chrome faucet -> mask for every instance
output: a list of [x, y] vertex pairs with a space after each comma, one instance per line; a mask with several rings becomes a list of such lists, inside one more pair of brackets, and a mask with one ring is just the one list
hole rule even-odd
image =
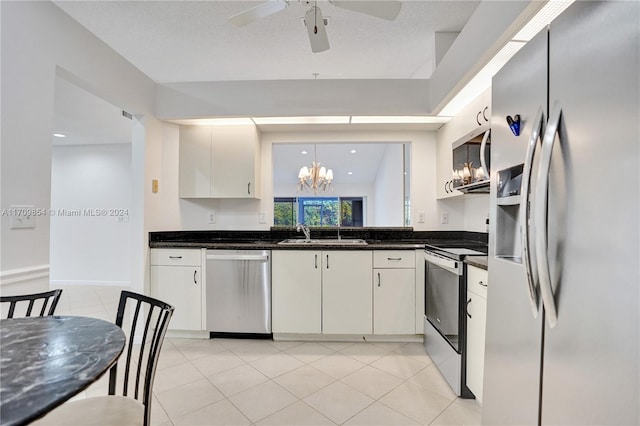
[[304, 224], [297, 224], [296, 231], [298, 232], [302, 231], [304, 233], [305, 237], [305, 241], [308, 242], [310, 241], [310, 230], [308, 226]]

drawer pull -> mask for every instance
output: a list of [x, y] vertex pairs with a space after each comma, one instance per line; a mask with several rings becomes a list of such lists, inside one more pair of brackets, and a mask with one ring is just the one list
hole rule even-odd
[[387, 260], [392, 261], [401, 261], [402, 259], [401, 257], [397, 258], [395, 258], [387, 257]]
[[483, 281], [479, 281], [478, 284], [482, 286], [487, 287], [487, 283], [486, 285]]
[[182, 256], [169, 256], [170, 259], [182, 259]]

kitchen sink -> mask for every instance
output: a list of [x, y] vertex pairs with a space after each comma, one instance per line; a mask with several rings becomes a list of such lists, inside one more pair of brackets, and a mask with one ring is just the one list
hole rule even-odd
[[346, 238], [336, 239], [313, 239], [307, 240], [300, 238], [294, 239], [289, 239], [281, 241], [277, 244], [290, 245], [342, 245], [346, 246], [353, 245], [367, 245], [366, 241], [362, 239], [350, 239]]

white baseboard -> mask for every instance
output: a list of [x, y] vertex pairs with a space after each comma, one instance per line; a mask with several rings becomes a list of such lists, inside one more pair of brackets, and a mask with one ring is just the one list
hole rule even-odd
[[46, 279], [49, 277], [49, 264], [45, 264], [24, 268], [19, 268], [0, 272], [0, 286], [30, 282], [31, 281]]
[[423, 335], [365, 335], [333, 334], [310, 334], [288, 333], [273, 333], [273, 341], [296, 341], [341, 342], [377, 342], [381, 343], [388, 342], [408, 343], [413, 342], [423, 342]]
[[55, 288], [67, 286], [108, 286], [130, 288], [131, 286], [131, 282], [125, 281], [109, 281], [87, 280], [51, 280], [50, 283], [51, 288]]

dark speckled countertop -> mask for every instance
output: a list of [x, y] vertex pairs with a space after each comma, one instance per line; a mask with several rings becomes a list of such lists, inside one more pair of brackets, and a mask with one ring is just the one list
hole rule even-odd
[[464, 261], [466, 263], [473, 266], [486, 270], [488, 270], [488, 257], [486, 256], [467, 256]]
[[[270, 231], [182, 231], [150, 232], [149, 237], [149, 247], [154, 248], [190, 248], [260, 250], [316, 250], [321, 249], [344, 250], [411, 250], [424, 248], [425, 244], [449, 243], [454, 240], [460, 246], [467, 246], [476, 248], [487, 244], [487, 234], [462, 231], [413, 231], [411, 227], [369, 228], [362, 228], [340, 227], [340, 238], [345, 239], [362, 239], [367, 241], [368, 245], [322, 244], [277, 244], [281, 241], [294, 238], [303, 238], [301, 233], [296, 232], [295, 228], [272, 227]], [[338, 235], [338, 228], [311, 228], [311, 239], [335, 239]]]

